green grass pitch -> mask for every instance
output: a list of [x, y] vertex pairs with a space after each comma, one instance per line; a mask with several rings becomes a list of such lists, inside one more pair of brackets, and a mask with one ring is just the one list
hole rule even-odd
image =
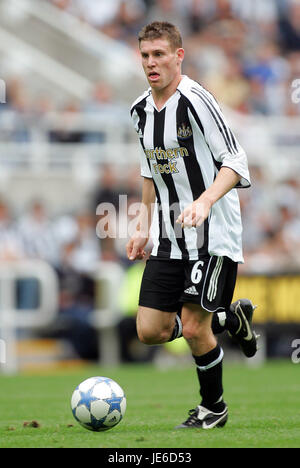
[[[200, 430], [174, 430], [174, 426], [186, 418], [188, 410], [194, 407], [199, 401], [196, 373], [192, 366], [182, 367], [160, 370], [150, 365], [123, 366], [109, 369], [95, 366], [69, 371], [40, 375], [0, 376], [1, 415], [0, 420], [0, 447], [37, 448], [167, 448], [262, 447], [300, 447], [300, 365], [287, 361], [269, 362], [260, 368], [251, 368], [242, 364], [224, 364], [224, 398], [229, 407], [229, 420], [225, 427], [208, 431]], [[82, 380], [95, 375], [103, 375], [113, 378], [124, 388], [127, 399], [127, 410], [124, 418], [119, 425], [109, 431], [96, 433], [85, 430], [73, 418], [70, 407], [70, 398], [74, 389]], [[33, 427], [23, 422], [38, 421], [38, 427]]]

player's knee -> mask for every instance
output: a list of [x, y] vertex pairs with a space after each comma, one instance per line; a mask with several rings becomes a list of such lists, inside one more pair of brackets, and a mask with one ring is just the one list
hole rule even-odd
[[152, 345], [164, 343], [168, 341], [170, 337], [171, 331], [168, 329], [162, 329], [156, 330], [148, 327], [139, 328], [138, 326], [137, 331], [139, 340], [143, 343], [148, 345]]
[[199, 334], [197, 330], [190, 324], [186, 324], [188, 325], [183, 326], [182, 334], [183, 336], [187, 341], [197, 338]]
[[183, 325], [183, 329], [182, 333], [184, 338], [188, 341], [197, 339], [202, 338], [200, 339], [204, 340], [210, 336], [212, 332], [211, 327], [204, 323], [199, 322], [195, 321], [190, 321]]

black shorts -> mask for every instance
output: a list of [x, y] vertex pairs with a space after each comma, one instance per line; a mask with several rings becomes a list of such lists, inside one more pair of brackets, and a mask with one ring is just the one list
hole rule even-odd
[[237, 272], [237, 263], [226, 257], [209, 256], [196, 261], [165, 259], [150, 257], [147, 261], [142, 280], [139, 301], [139, 305], [168, 312], [176, 312], [180, 310], [183, 303], [193, 303], [198, 304], [204, 309], [210, 312], [219, 312], [227, 310], [231, 303], [235, 287]]

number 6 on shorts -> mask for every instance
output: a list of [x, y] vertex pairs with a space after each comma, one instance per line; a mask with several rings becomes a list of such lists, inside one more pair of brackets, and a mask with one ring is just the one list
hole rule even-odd
[[202, 270], [199, 268], [203, 267], [204, 263], [204, 262], [200, 260], [195, 263], [191, 272], [191, 281], [195, 284], [199, 284], [202, 278]]

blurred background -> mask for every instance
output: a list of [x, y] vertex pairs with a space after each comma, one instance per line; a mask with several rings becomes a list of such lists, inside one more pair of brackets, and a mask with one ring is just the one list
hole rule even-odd
[[[261, 333], [261, 349], [255, 361], [271, 358], [290, 358], [300, 339], [300, 0], [0, 0], [0, 332], [0, 370], [5, 372], [76, 365], [94, 361], [110, 365], [120, 362], [156, 362], [163, 365], [189, 361], [184, 342], [162, 347], [147, 347], [137, 342], [134, 321], [143, 262], [128, 264], [125, 255], [127, 228], [136, 213], [127, 208], [140, 200], [139, 151], [137, 139], [130, 120], [129, 109], [133, 100], [147, 88], [140, 63], [137, 40], [137, 34], [144, 24], [154, 20], [167, 20], [177, 25], [182, 32], [186, 54], [183, 72], [202, 84], [216, 96], [233, 130], [248, 154], [253, 188], [239, 191], [243, 216], [245, 264], [241, 266], [235, 298], [248, 297], [258, 306], [255, 316], [256, 329]], [[229, 360], [242, 359], [241, 354], [225, 335], [221, 339]], [[104, 201], [114, 207], [114, 211], [95, 211]]]

